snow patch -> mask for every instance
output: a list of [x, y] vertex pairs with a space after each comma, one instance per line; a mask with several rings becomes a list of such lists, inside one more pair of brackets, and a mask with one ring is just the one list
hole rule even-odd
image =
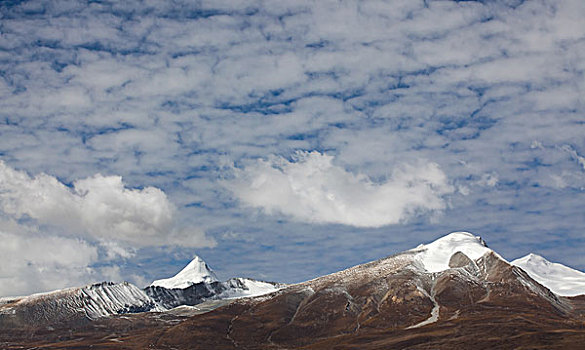
[[524, 257], [515, 260], [510, 263], [521, 268], [532, 278], [558, 295], [563, 296], [573, 296], [585, 294], [585, 273], [568, 267], [558, 263], [553, 263], [538, 255], [531, 253]]
[[234, 278], [225, 282], [229, 288], [218, 295], [218, 299], [230, 299], [259, 296], [271, 293], [277, 291], [285, 285], [274, 284], [245, 278]]

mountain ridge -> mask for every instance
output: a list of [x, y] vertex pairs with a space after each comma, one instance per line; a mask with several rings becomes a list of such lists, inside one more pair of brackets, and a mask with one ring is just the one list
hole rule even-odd
[[[285, 288], [265, 298], [238, 300], [213, 312], [192, 318], [178, 325], [164, 337], [158, 339], [158, 345], [179, 348], [187, 343], [194, 349], [228, 349], [247, 348], [251, 349], [298, 348], [308, 349], [341, 348], [379, 349], [384, 348], [465, 348], [504, 349], [540, 343], [548, 336], [563, 347], [551, 346], [547, 348], [575, 348], [557, 337], [585, 337], [583, 330], [585, 305], [578, 299], [571, 299], [556, 295], [532, 278], [522, 269], [511, 264], [490, 249], [476, 259], [472, 259], [457, 249], [448, 259], [449, 268], [426, 270], [420, 259], [426, 245]], [[518, 334], [518, 329], [533, 329], [535, 333]], [[445, 332], [443, 336], [433, 340], [432, 332]], [[502, 335], [495, 338], [491, 332], [495, 329]], [[448, 252], [440, 257], [443, 264]], [[535, 338], [531, 334], [546, 334]], [[210, 330], [208, 323], [213, 323], [214, 327]]]
[[[31, 323], [19, 323], [18, 327], [6, 328], [6, 311], [12, 304], [0, 305], [0, 328], [12, 330], [0, 336], [0, 343], [16, 347], [25, 344], [49, 344], [56, 339], [68, 339], [67, 347], [102, 344], [102, 348], [142, 348], [146, 347], [188, 349], [266, 349], [285, 348], [321, 349], [325, 348], [354, 349], [406, 348], [411, 349], [444, 349], [461, 348], [490, 349], [527, 348], [572, 349], [585, 341], [585, 295], [567, 297], [555, 293], [521, 267], [509, 262], [488, 247], [481, 237], [465, 232], [455, 232], [436, 240], [396, 254], [307, 281], [287, 286], [275, 285], [271, 292], [258, 297], [242, 298], [238, 288], [252, 292], [248, 279], [236, 278], [223, 282], [192, 284], [184, 289], [168, 289], [158, 286], [147, 287], [164, 294], [156, 304], [167, 303], [165, 309], [180, 306], [171, 310], [99, 317], [80, 324], [66, 322], [50, 326], [57, 331], [43, 333]], [[71, 336], [71, 327], [80, 327]], [[559, 267], [549, 261], [546, 266]]]
[[576, 296], [585, 294], [585, 273], [567, 266], [559, 263], [551, 262], [543, 257], [533, 253], [531, 253], [523, 257], [513, 260], [510, 264], [520, 267], [530, 275], [534, 279], [545, 286], [558, 295], [567, 296]]

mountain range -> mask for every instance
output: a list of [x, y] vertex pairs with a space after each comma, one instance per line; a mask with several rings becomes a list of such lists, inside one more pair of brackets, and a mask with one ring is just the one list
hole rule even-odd
[[454, 232], [435, 241], [401, 253], [298, 284], [286, 285], [236, 278], [220, 283], [207, 264], [197, 257], [174, 277], [155, 281], [143, 290], [128, 283], [105, 283], [0, 301], [0, 348], [34, 347], [39, 348], [82, 348], [90, 345], [94, 348], [227, 349], [493, 349], [527, 348], [534, 349], [578, 349], [585, 340], [585, 273], [552, 262], [534, 254], [509, 262], [488, 247], [481, 238], [465, 232]]
[[173, 277], [154, 281], [143, 289], [127, 282], [118, 283], [104, 282], [76, 288], [71, 288], [45, 293], [40, 293], [24, 297], [16, 297], [0, 298], [0, 329], [30, 326], [51, 326], [74, 322], [77, 323], [112, 315], [136, 313], [149, 311], [163, 312], [178, 306], [193, 306], [211, 300], [229, 300], [237, 298], [257, 296], [276, 291], [285, 286], [284, 284], [260, 281], [247, 278], [233, 278], [221, 283], [211, 268], [199, 257], [195, 256], [187, 266]]

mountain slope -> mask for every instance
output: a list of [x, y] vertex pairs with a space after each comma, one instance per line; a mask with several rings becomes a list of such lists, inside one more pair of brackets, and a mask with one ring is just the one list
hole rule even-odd
[[176, 288], [170, 289], [157, 286], [149, 286], [144, 289], [145, 293], [160, 305], [168, 309], [183, 305], [193, 306], [211, 300], [215, 300], [232, 299], [257, 296], [274, 292], [285, 286], [281, 284], [260, 281], [244, 278], [233, 278], [225, 282], [215, 282], [207, 283], [203, 282], [192, 285], [186, 288]]
[[[150, 312], [107, 317], [81, 323], [61, 322], [54, 327], [27, 329], [24, 322], [0, 334], [0, 347], [9, 349], [54, 347], [72, 349], [84, 348], [125, 349], [159, 348], [164, 349], [360, 349], [581, 349], [585, 341], [585, 295], [570, 298], [557, 295], [535, 280], [522, 268], [509, 263], [489, 248], [481, 238], [465, 232], [457, 232], [407, 251], [385, 258], [281, 289], [260, 297], [230, 300], [211, 300], [193, 307], [185, 306], [164, 312]], [[151, 288], [170, 293], [184, 297], [197, 299], [198, 295], [184, 294], [187, 290], [221, 285], [210, 298], [232, 296], [239, 288], [249, 295], [257, 288], [264, 293], [261, 282], [233, 278], [226, 282], [197, 283], [183, 289]], [[13, 307], [14, 301], [0, 307]]]
[[555, 293], [562, 296], [573, 296], [585, 294], [585, 273], [570, 268], [564, 265], [557, 263], [553, 263], [538, 255], [534, 254], [529, 254], [526, 256], [515, 260], [510, 263], [521, 268], [525, 271], [535, 280]]
[[117, 314], [128, 314], [149, 311], [164, 311], [179, 306], [193, 306], [209, 300], [234, 299], [260, 295], [273, 292], [283, 287], [282, 284], [258, 281], [244, 278], [234, 278], [221, 283], [206, 263], [196, 256], [186, 267], [173, 277], [157, 281], [143, 290], [127, 282], [119, 283], [105, 282], [77, 288], [72, 288], [23, 297], [5, 298], [0, 299], [0, 328], [55, 326], [61, 324], [77, 323]]
[[573, 336], [585, 336], [585, 331], [579, 333], [584, 320], [580, 314], [585, 308], [573, 301], [556, 295], [533, 279], [521, 269], [510, 264], [486, 246], [481, 239], [467, 233], [454, 233], [429, 244], [383, 259], [355, 267], [283, 289], [266, 298], [239, 300], [213, 312], [195, 317], [172, 328], [157, 340], [157, 346], [183, 348], [189, 343], [193, 349], [247, 349], [302, 348], [313, 349], [334, 348], [345, 349], [424, 348], [472, 348], [476, 349], [513, 348], [525, 344], [540, 344], [551, 331], [550, 339], [566, 338], [568, 332]]
[[261, 281], [248, 278], [233, 278], [223, 283], [226, 289], [218, 294], [218, 299], [234, 299], [239, 298], [260, 296], [274, 292], [285, 287], [285, 284]]
[[93, 320], [107, 315], [156, 310], [162, 310], [153, 300], [137, 287], [127, 282], [119, 283], [104, 282], [77, 288], [72, 288], [46, 293], [37, 294], [13, 300], [0, 306], [0, 325], [25, 326], [49, 324], [57, 324], [63, 322], [79, 322], [83, 320]]
[[160, 305], [168, 309], [183, 305], [192, 306], [210, 300], [232, 299], [237, 298], [257, 296], [273, 292], [283, 287], [285, 285], [276, 283], [259, 281], [246, 278], [233, 278], [224, 282], [219, 282], [212, 270], [203, 260], [196, 256], [191, 262], [174, 277], [155, 281], [144, 289], [145, 293]]

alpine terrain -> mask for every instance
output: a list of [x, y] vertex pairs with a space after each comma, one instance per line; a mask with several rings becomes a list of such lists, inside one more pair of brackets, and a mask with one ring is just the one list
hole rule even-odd
[[218, 281], [216, 275], [203, 260], [196, 256], [186, 267], [173, 277], [155, 281], [143, 290], [158, 304], [165, 308], [171, 308], [183, 305], [196, 305], [208, 300], [217, 300], [256, 296], [266, 294], [282, 288], [283, 284], [259, 281], [246, 278], [233, 278], [223, 282]]
[[[143, 309], [120, 308], [110, 301], [108, 311], [86, 315], [83, 322], [67, 322], [68, 312], [57, 311], [56, 305], [80, 310], [91, 307], [90, 299], [75, 299], [69, 296], [73, 291], [63, 291], [9, 301], [0, 307], [0, 347], [5, 348], [34, 347], [39, 348], [77, 348], [81, 347], [139, 349], [148, 348], [169, 349], [581, 349], [585, 341], [585, 278], [583, 273], [533, 255], [509, 262], [488, 247], [482, 239], [466, 232], [455, 232], [435, 241], [395, 255], [301, 283], [285, 286], [243, 279], [219, 282], [204, 262], [196, 260], [173, 278], [157, 281], [134, 296]], [[255, 295], [255, 291], [271, 292], [262, 296], [239, 298], [248, 295]], [[46, 323], [55, 314], [59, 316], [56, 322]], [[121, 315], [118, 312], [148, 311]]]
[[210, 300], [230, 300], [236, 298], [256, 296], [276, 291], [285, 285], [277, 283], [258, 281], [246, 278], [233, 278], [225, 282], [220, 282], [209, 266], [196, 255], [193, 260], [174, 277], [155, 281], [143, 290], [127, 282], [120, 283], [104, 282], [77, 288], [72, 288], [46, 293], [41, 293], [25, 297], [0, 298], [0, 329], [8, 329], [48, 327], [83, 324], [104, 316], [145, 312], [150, 311], [162, 312], [178, 306], [192, 306]]

